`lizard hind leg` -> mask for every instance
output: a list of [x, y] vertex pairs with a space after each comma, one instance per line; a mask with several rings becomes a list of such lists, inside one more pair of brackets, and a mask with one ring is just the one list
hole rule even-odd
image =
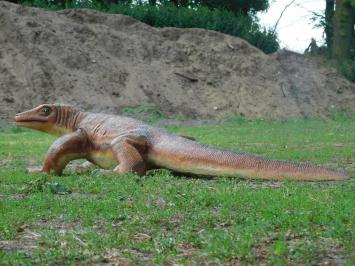
[[112, 143], [112, 148], [114, 155], [119, 163], [117, 167], [113, 170], [119, 174], [123, 174], [129, 172], [133, 172], [141, 176], [145, 175], [148, 167], [142, 155], [146, 151], [147, 144], [144, 138], [142, 137], [131, 135], [123, 136], [115, 139]]

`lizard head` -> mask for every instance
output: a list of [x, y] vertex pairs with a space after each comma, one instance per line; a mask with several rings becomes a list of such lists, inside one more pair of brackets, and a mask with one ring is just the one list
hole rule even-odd
[[70, 122], [72, 120], [74, 113], [77, 113], [78, 111], [72, 107], [68, 105], [54, 104], [42, 104], [30, 110], [17, 114], [15, 118], [16, 125], [33, 129], [56, 135], [62, 135], [73, 131], [72, 129], [73, 127]]

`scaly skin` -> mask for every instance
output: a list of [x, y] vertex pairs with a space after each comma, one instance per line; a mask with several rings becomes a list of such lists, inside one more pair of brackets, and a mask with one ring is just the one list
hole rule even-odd
[[114, 171], [120, 174], [132, 171], [143, 176], [149, 168], [167, 168], [178, 172], [212, 176], [213, 175], [234, 177], [239, 176], [264, 179], [293, 180], [343, 180], [350, 177], [344, 172], [335, 171], [307, 164], [264, 159], [260, 157], [243, 153], [238, 153], [215, 148], [197, 142], [190, 137], [172, 134], [130, 118], [111, 115], [82, 112], [72, 106], [55, 104], [45, 104], [28, 111], [18, 114], [15, 118], [17, 125], [34, 129], [60, 136], [50, 148], [43, 165], [42, 171], [48, 173], [52, 171], [60, 175], [65, 167], [71, 160], [83, 158], [105, 169], [114, 168]]

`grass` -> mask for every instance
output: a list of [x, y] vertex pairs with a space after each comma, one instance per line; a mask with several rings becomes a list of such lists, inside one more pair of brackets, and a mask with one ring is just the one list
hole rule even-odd
[[[355, 184], [354, 179], [343, 182], [281, 182], [249, 180], [230, 178], [202, 179], [175, 175], [166, 170], [156, 170], [143, 177], [128, 174], [123, 176], [104, 175], [97, 171], [86, 174], [78, 174], [67, 170], [63, 177], [25, 174], [25, 167], [40, 164], [54, 138], [38, 132], [8, 127], [0, 130], [0, 265], [77, 264], [81, 265], [107, 263], [143, 265], [160, 264], [268, 264], [272, 265], [327, 264], [337, 264], [354, 265], [354, 232], [355, 221], [354, 200]], [[211, 126], [193, 127], [169, 127], [170, 131], [188, 134], [202, 142], [228, 149], [255, 153], [270, 158], [310, 162], [347, 170], [351, 175], [355, 175], [355, 118], [324, 121], [312, 120], [281, 122], [249, 121], [238, 119], [231, 123]], [[61, 186], [66, 193], [56, 193], [55, 186]]]

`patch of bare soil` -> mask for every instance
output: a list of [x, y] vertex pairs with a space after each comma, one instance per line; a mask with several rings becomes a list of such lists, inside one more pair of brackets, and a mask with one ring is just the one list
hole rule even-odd
[[0, 1], [0, 97], [0, 120], [8, 119], [18, 112], [46, 102], [62, 102], [76, 105], [86, 110], [116, 113], [122, 112], [124, 107], [153, 104], [164, 113], [199, 118], [221, 118], [227, 115], [241, 115], [277, 119], [296, 117], [328, 116], [333, 110], [355, 111], [355, 85], [346, 80], [333, 69], [326, 67], [321, 61], [283, 50], [268, 56], [242, 39], [220, 33], [201, 29], [154, 28], [126, 16], [101, 13], [92, 10], [80, 9], [51, 12], [40, 9], [30, 8]]
[[152, 255], [143, 253], [139, 251], [131, 249], [123, 249], [123, 250], [112, 248], [114, 249], [106, 249], [101, 256], [101, 263], [97, 263], [94, 265], [113, 265], [126, 266], [135, 265], [130, 262], [130, 260], [126, 258], [124, 254], [129, 254], [133, 256], [141, 261], [146, 261], [144, 262], [150, 263], [152, 259]]
[[[346, 258], [344, 255], [344, 251], [343, 249], [336, 240], [329, 238], [325, 238], [319, 237], [315, 242], [315, 255], [314, 262], [317, 265], [344, 265]], [[265, 239], [254, 246], [252, 251], [256, 258], [258, 264], [263, 265], [267, 265], [268, 259], [272, 254], [273, 251], [271, 247], [277, 239], [272, 237]], [[298, 247], [303, 246], [308, 246], [311, 240], [307, 240], [304, 236], [298, 236], [291, 233], [286, 233], [287, 247], [291, 255]], [[290, 260], [290, 265], [296, 265], [301, 262]]]
[[[21, 224], [17, 226], [17, 233], [16, 237], [10, 240], [6, 240], [0, 241], [0, 250], [11, 251], [19, 251], [31, 257], [34, 249], [38, 248], [40, 246], [44, 248], [46, 244], [40, 240], [42, 236], [40, 229], [49, 229], [56, 232], [61, 236], [63, 236], [66, 234], [70, 234], [80, 246], [87, 247], [87, 243], [80, 239], [80, 234], [87, 232], [92, 229], [83, 227], [79, 221], [68, 222], [60, 218], [54, 221], [44, 220], [40, 220], [33, 224]], [[56, 244], [62, 247], [66, 246], [68, 244], [66, 239], [60, 238]], [[101, 230], [101, 226], [95, 226], [94, 231]]]
[[23, 252], [28, 255], [30, 255], [32, 251], [38, 247], [38, 241], [41, 236], [42, 235], [38, 233], [27, 229], [23, 229], [23, 231], [18, 234], [14, 239], [10, 240], [6, 240], [0, 241], [0, 250], [11, 251], [19, 251]]
[[19, 193], [11, 194], [1, 194], [0, 192], [0, 200], [1, 198], [8, 199], [22, 199], [26, 197], [26, 195], [24, 194]]
[[6, 167], [10, 162], [11, 164], [11, 160], [5, 159], [0, 159], [0, 167]]

